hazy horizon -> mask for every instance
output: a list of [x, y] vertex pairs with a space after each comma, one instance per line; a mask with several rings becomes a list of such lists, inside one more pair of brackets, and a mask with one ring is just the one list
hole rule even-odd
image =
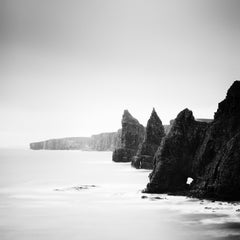
[[121, 127], [121, 118], [125, 108], [145, 126], [154, 106], [163, 123], [166, 124], [185, 108], [192, 110], [196, 118], [212, 118], [219, 102], [224, 99], [228, 89], [235, 80], [240, 79], [239, 63], [240, 59], [240, 18], [239, 13], [240, 1], [230, 0], [190, 0], [140, 1], [134, 0], [122, 1], [104, 0], [100, 1], [54, 0], [0, 0], [1, 7], [0, 36], [1, 63], [0, 76], [0, 106], [2, 112], [0, 122], [0, 147], [27, 146], [31, 142], [52, 138], [82, 136], [90, 136], [98, 133], [115, 131]]

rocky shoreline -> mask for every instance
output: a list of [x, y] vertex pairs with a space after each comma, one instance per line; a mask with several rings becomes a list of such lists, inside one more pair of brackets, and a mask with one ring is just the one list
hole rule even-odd
[[[153, 169], [149, 176], [150, 180], [143, 193], [166, 193], [175, 195], [185, 195], [195, 197], [229, 201], [240, 200], [240, 81], [235, 81], [228, 91], [225, 99], [219, 103], [218, 108], [213, 120], [203, 119], [195, 120], [192, 111], [186, 108], [178, 114], [175, 120], [171, 122], [170, 126], [164, 129], [161, 122], [154, 109], [148, 123], [143, 139], [140, 135], [139, 131], [133, 131], [137, 128], [124, 127], [122, 128], [121, 143], [121, 148], [117, 149], [113, 152], [113, 161], [122, 162], [130, 161], [134, 167], [139, 168]], [[128, 124], [131, 126], [133, 117], [125, 117], [130, 114], [125, 111], [123, 115], [122, 126]], [[186, 183], [188, 178], [194, 179], [191, 184]], [[132, 143], [136, 143], [133, 151], [130, 147]], [[135, 125], [139, 125], [138, 121], [134, 119]], [[140, 138], [144, 140], [137, 142]], [[138, 144], [138, 150], [135, 149]]]
[[[184, 191], [188, 195], [201, 198], [205, 198], [234, 201], [235, 200], [240, 200], [240, 81], [235, 81], [228, 91], [225, 99], [219, 105], [213, 121], [209, 123], [198, 123], [195, 121], [191, 111], [187, 109], [183, 110], [177, 117], [170, 131], [163, 140], [154, 158], [154, 168], [150, 176], [150, 181], [145, 190], [146, 193], [154, 193], [175, 192]], [[193, 182], [189, 186], [185, 183], [188, 177], [194, 178]]]
[[[30, 144], [30, 149], [49, 149], [53, 150], [64, 149], [71, 149], [105, 151], [113, 151], [112, 158], [113, 162], [130, 162], [134, 168], [153, 169], [149, 176], [149, 181], [143, 193], [164, 193], [189, 196], [219, 200], [225, 200], [229, 201], [240, 200], [240, 81], [235, 81], [229, 89], [225, 99], [219, 103], [218, 108], [213, 120], [207, 119], [195, 119], [192, 111], [186, 108], [179, 113], [175, 119], [170, 121], [170, 125], [164, 126], [161, 121], [155, 110], [153, 110], [147, 124], [146, 128], [125, 109], [122, 118], [122, 128], [116, 132], [98, 134], [88, 138], [74, 138], [54, 139]], [[187, 183], [187, 178], [193, 178], [191, 184]]]

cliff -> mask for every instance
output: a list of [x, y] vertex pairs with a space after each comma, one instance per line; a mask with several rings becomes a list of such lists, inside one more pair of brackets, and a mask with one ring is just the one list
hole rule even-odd
[[153, 158], [158, 148], [159, 147], [163, 137], [165, 136], [164, 128], [161, 121], [156, 112], [154, 108], [148, 121], [144, 137], [144, 141], [140, 146], [135, 157], [133, 157], [132, 162], [132, 166], [139, 168], [152, 169], [153, 167]]
[[[240, 200], [240, 105], [240, 81], [235, 81], [228, 91], [226, 98], [219, 105], [213, 121], [206, 122], [195, 121], [191, 111], [186, 109], [179, 114], [175, 120], [168, 134], [162, 142], [154, 158], [154, 168], [150, 176], [150, 181], [145, 191], [154, 193], [186, 191], [185, 193], [192, 196], [228, 200]], [[186, 181], [188, 177], [195, 179], [190, 186], [186, 185]]]
[[89, 148], [89, 146], [90, 138], [86, 137], [68, 137], [70, 138], [51, 139], [45, 141], [30, 143], [30, 149], [35, 150], [43, 150], [41, 149], [48, 150], [88, 150]]
[[52, 139], [44, 141], [38, 142], [30, 143], [30, 149], [35, 150], [77, 150], [108, 151], [112, 151], [120, 146], [121, 133], [121, 129], [117, 132], [103, 133], [91, 136], [92, 137], [72, 137], [68, 138]]
[[228, 91], [225, 100], [219, 103], [217, 112], [215, 113], [214, 120], [208, 129], [204, 140], [195, 159], [195, 164], [196, 178], [191, 187], [191, 193], [195, 196], [229, 200], [240, 200], [240, 81], [235, 81]]
[[121, 132], [121, 130], [117, 131], [119, 132], [103, 133], [95, 135], [92, 135], [90, 141], [89, 146], [90, 144], [89, 148], [96, 151], [112, 151], [118, 147], [120, 146]]
[[113, 152], [113, 155], [112, 160], [116, 162], [129, 162], [131, 161], [133, 156], [135, 156], [139, 146], [143, 141], [144, 135], [144, 128], [138, 121], [138, 120], [133, 117], [128, 111], [129, 110], [125, 110], [122, 119], [122, 125], [121, 142], [121, 146]]

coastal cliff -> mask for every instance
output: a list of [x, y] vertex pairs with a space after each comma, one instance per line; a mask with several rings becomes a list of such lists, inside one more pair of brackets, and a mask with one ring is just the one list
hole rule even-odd
[[[153, 193], [174, 192], [185, 191], [185, 194], [193, 196], [218, 199], [231, 200], [240, 200], [240, 104], [240, 81], [235, 81], [228, 91], [226, 98], [219, 105], [213, 121], [206, 123], [202, 121], [196, 121], [193, 116], [191, 111], [187, 109], [183, 110], [176, 118], [169, 132], [162, 142], [155, 155], [154, 160], [154, 168], [150, 176], [150, 180], [144, 192]], [[190, 186], [186, 185], [186, 181], [189, 176], [194, 179]]]
[[205, 197], [228, 200], [240, 200], [240, 81], [235, 81], [228, 91], [225, 100], [219, 103], [217, 112], [215, 114], [214, 119], [207, 131], [203, 142], [195, 159], [194, 171], [196, 172], [196, 178], [191, 187], [193, 196]]
[[143, 126], [138, 122], [138, 120], [133, 117], [128, 111], [129, 110], [125, 110], [122, 117], [122, 125], [121, 140], [121, 144], [120, 148], [117, 148], [113, 153], [112, 160], [116, 162], [131, 162], [133, 156], [135, 156], [139, 147], [139, 145], [143, 142], [144, 134], [145, 131]]
[[121, 130], [118, 130], [118, 132], [104, 133], [99, 134], [95, 135], [92, 135], [90, 140], [89, 147], [91, 149], [97, 151], [112, 151], [118, 147], [120, 146], [121, 132]]
[[137, 168], [152, 169], [153, 167], [153, 158], [158, 148], [159, 147], [163, 137], [165, 136], [164, 128], [161, 121], [156, 112], [154, 108], [147, 123], [146, 132], [145, 131], [144, 141], [140, 146], [135, 157], [133, 157], [132, 162], [132, 166], [136, 167]]
[[30, 143], [30, 149], [35, 150], [78, 150], [88, 150], [89, 148], [89, 146], [90, 138], [86, 137], [71, 137], [67, 138], [51, 139], [45, 141]]
[[30, 149], [35, 150], [72, 150], [105, 151], [112, 151], [120, 146], [121, 133], [121, 129], [116, 132], [104, 133], [93, 135], [90, 137], [72, 137], [68, 138], [52, 139], [44, 141], [38, 142], [30, 143]]

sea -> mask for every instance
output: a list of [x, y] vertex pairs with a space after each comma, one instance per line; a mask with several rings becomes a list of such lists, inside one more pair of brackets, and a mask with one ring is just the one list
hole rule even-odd
[[139, 170], [132, 168], [130, 163], [115, 163], [111, 161], [112, 152], [68, 151], [55, 151], [20, 149], [0, 149], [0, 240], [136, 240], [207, 240], [240, 239], [240, 202], [223, 202], [202, 200], [180, 196], [171, 196], [164, 194], [147, 194], [141, 193], [148, 181], [149, 170]]

